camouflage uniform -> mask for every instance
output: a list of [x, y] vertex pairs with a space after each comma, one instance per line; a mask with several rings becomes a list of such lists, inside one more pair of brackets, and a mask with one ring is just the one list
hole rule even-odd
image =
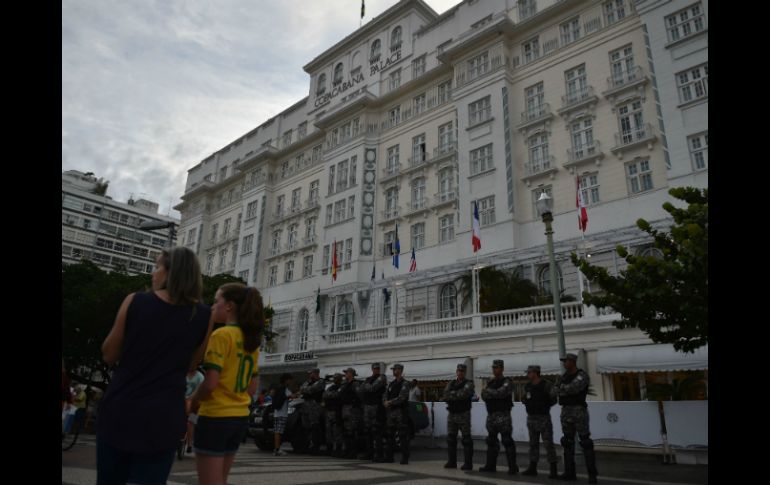
[[[409, 452], [409, 430], [408, 399], [410, 388], [410, 383], [403, 378], [402, 377], [393, 381], [388, 385], [386, 393], [383, 396], [383, 404], [387, 401], [391, 402], [389, 406], [385, 408], [387, 417], [386, 423], [386, 437], [385, 462], [393, 462], [393, 457], [395, 445], [395, 433], [398, 432], [400, 441], [402, 456], [401, 464], [408, 464]], [[394, 368], [400, 366], [402, 370], [404, 368], [399, 364], [395, 364]]]
[[[523, 474], [537, 476], [537, 465], [540, 455], [540, 435], [546, 448], [548, 461], [551, 466], [551, 478], [556, 478], [556, 464], [558, 460], [553, 441], [553, 428], [549, 409], [557, 402], [552, 390], [553, 386], [548, 380], [540, 379], [538, 383], [528, 382], [525, 387], [525, 393], [522, 399], [527, 411], [527, 425], [529, 436], [529, 454], [530, 466]], [[528, 373], [532, 372], [540, 375], [540, 366], [528, 366]]]
[[321, 379], [312, 380], [312, 378], [302, 384], [300, 388], [300, 393], [304, 401], [301, 410], [301, 415], [303, 427], [310, 435], [312, 442], [312, 450], [317, 453], [323, 440], [321, 421], [323, 418], [323, 408], [321, 404], [326, 382]]
[[[364, 450], [365, 454], [364, 459], [373, 459], [376, 461], [381, 461], [383, 457], [383, 433], [385, 412], [382, 402], [382, 398], [387, 386], [387, 379], [383, 373], [376, 376], [372, 375], [363, 382], [358, 389], [363, 406], [363, 436], [365, 440]], [[379, 369], [379, 363], [372, 367]]]
[[[513, 384], [509, 378], [501, 376], [500, 378], [494, 378], [489, 381], [486, 388], [481, 393], [486, 405], [488, 414], [486, 421], [486, 428], [488, 433], [487, 442], [487, 463], [479, 471], [496, 471], [496, 463], [499, 450], [498, 432], [501, 436], [501, 440], [506, 450], [506, 456], [509, 468], [508, 473], [513, 474], [518, 473], [518, 467], [516, 463], [516, 453], [515, 444], [512, 437], [512, 425], [511, 410], [513, 406]], [[492, 367], [503, 366], [503, 360], [495, 360]]]
[[[590, 382], [588, 374], [580, 368], [574, 373], [565, 372], [554, 387], [553, 394], [557, 396], [561, 407], [561, 422], [563, 433], [561, 443], [564, 449], [565, 471], [562, 477], [574, 477], [576, 472], [574, 459], [575, 441], [575, 433], [577, 432], [584, 455], [590, 483], [596, 483], [597, 470], [595, 462], [594, 445], [590, 437], [589, 420], [587, 409], [586, 398]], [[578, 357], [574, 354], [566, 354], [565, 359], [571, 359], [576, 362]]]
[[358, 395], [358, 389], [360, 382], [354, 379], [350, 381], [344, 381], [340, 389], [340, 395], [342, 403], [342, 410], [343, 432], [345, 447], [345, 457], [352, 458], [356, 458], [356, 442], [362, 419], [361, 410], [361, 403]]
[[[462, 442], [464, 450], [464, 461], [463, 470], [472, 469], [473, 445], [471, 434], [471, 399], [474, 394], [474, 385], [472, 381], [459, 378], [448, 383], [443, 392], [443, 399], [448, 405], [449, 413], [447, 419], [448, 435], [447, 439], [449, 460], [444, 468], [456, 468], [457, 450], [457, 439], [458, 429], [462, 434]], [[458, 364], [458, 370], [465, 370], [466, 365]]]
[[335, 382], [323, 393], [325, 412], [325, 429], [327, 450], [331, 456], [336, 451], [341, 454], [343, 449], [342, 405], [339, 391], [341, 386]]

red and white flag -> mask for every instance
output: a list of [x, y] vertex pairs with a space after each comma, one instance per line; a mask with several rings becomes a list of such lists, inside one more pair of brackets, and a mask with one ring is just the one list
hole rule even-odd
[[580, 176], [577, 176], [577, 185], [576, 206], [578, 209], [578, 217], [579, 227], [584, 233], [587, 227], [588, 219], [586, 205], [583, 194], [581, 190], [581, 185]]
[[481, 249], [480, 230], [480, 223], [478, 210], [478, 206], [476, 201], [474, 201], [474, 212], [472, 226], [472, 244], [474, 253]]
[[410, 265], [409, 272], [415, 272], [417, 268], [415, 251], [413, 247], [412, 249], [411, 260]]
[[335, 239], [332, 248], [332, 267], [331, 272], [333, 280], [333, 282], [336, 281], [337, 273], [338, 262], [337, 259], [336, 240]]

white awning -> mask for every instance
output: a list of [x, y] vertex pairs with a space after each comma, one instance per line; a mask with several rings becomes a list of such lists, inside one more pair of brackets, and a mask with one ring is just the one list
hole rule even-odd
[[683, 353], [674, 350], [673, 345], [663, 344], [652, 344], [637, 346], [602, 348], [598, 349], [597, 358], [597, 369], [599, 373], [647, 372], [666, 371], [708, 370], [708, 346], [701, 347], [693, 353]]
[[[462, 363], [467, 366], [466, 378], [472, 379], [473, 375], [472, 360], [467, 357], [436, 359], [409, 361], [399, 361], [404, 367], [403, 376], [408, 380], [417, 379], [418, 381], [447, 380], [455, 379], [456, 375], [457, 365]], [[394, 363], [389, 363], [387, 374], [390, 378], [392, 374], [391, 368]]]
[[[558, 351], [541, 351], [539, 352], [527, 352], [512, 354], [483, 356], [476, 359], [475, 365], [476, 377], [483, 378], [488, 378], [493, 376], [491, 367], [494, 360], [501, 359], [504, 361], [504, 376], [526, 375], [527, 368], [531, 365], [539, 365], [541, 368], [541, 375], [547, 375], [562, 374]], [[585, 369], [586, 363], [585, 352], [582, 350], [567, 350], [566, 353], [572, 353], [578, 355], [578, 367]]]
[[[356, 378], [363, 379], [372, 375], [371, 363], [367, 364], [347, 365], [341, 364], [337, 366], [325, 366], [319, 368], [321, 377], [338, 373], [342, 373], [345, 368], [352, 367], [356, 372]], [[384, 369], [384, 365], [381, 364], [381, 373], [385, 373]]]

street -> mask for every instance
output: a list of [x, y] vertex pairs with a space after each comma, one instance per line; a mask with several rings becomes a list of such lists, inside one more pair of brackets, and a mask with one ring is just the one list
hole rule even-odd
[[[499, 484], [567, 483], [547, 478], [547, 463], [540, 459], [538, 477], [508, 476], [503, 454], [499, 457], [497, 474], [485, 474], [477, 471], [484, 463], [484, 452], [476, 451], [474, 458], [474, 471], [448, 470], [443, 468], [447, 450], [414, 446], [409, 465], [375, 463], [318, 456], [295, 455], [290, 452], [280, 458], [259, 450], [249, 441], [241, 446], [228, 480], [229, 484], [306, 484], [329, 483], [364, 484], [404, 483], [424, 485], [437, 484]], [[599, 471], [599, 483], [609, 485], [623, 485], [640, 484], [663, 485], [708, 484], [708, 465], [661, 465], [659, 456], [623, 453], [597, 452], [597, 463]], [[80, 436], [74, 448], [62, 454], [62, 485], [83, 485], [96, 483], [95, 461], [95, 439], [93, 435]], [[169, 479], [168, 485], [197, 484], [194, 459], [191, 453], [181, 461], [175, 460]], [[527, 464], [525, 445], [518, 443], [518, 464], [523, 471]], [[578, 466], [578, 483], [587, 483], [585, 469]], [[396, 462], [401, 458], [396, 453]]]

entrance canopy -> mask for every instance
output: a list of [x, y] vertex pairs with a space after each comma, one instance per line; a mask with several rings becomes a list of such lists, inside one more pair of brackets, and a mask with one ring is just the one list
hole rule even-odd
[[[456, 358], [433, 359], [410, 361], [399, 361], [404, 367], [404, 377], [408, 380], [416, 379], [419, 381], [426, 381], [449, 380], [456, 378], [456, 373], [457, 365], [461, 363], [467, 365], [466, 378], [473, 379], [473, 373], [472, 360], [467, 357], [458, 357]], [[393, 373], [390, 369], [394, 363], [389, 363], [387, 373], [390, 379]]]
[[603, 348], [598, 349], [597, 358], [597, 370], [601, 373], [646, 372], [673, 371], [708, 370], [708, 346], [701, 347], [693, 353], [683, 353], [674, 350], [673, 345], [663, 344], [651, 344], [638, 346]]
[[[368, 377], [372, 374], [371, 363], [367, 364], [347, 365], [341, 364], [337, 366], [328, 366], [320, 367], [320, 376], [322, 378], [328, 375], [332, 375], [336, 373], [342, 373], [344, 376], [343, 370], [351, 366], [357, 372], [356, 379], [364, 379]], [[383, 364], [381, 364], [381, 374], [386, 374], [385, 369]]]
[[[476, 359], [475, 367], [476, 377], [485, 378], [492, 378], [492, 367], [493, 360], [500, 359], [504, 360], [504, 376], [521, 376], [526, 375], [527, 368], [531, 365], [539, 365], [541, 368], [541, 375], [558, 375], [562, 373], [561, 368], [561, 364], [558, 351], [542, 351], [538, 352], [526, 352], [514, 354], [483, 356]], [[586, 369], [586, 359], [584, 350], [567, 350], [566, 353], [575, 353], [578, 357], [577, 365], [580, 368]]]

